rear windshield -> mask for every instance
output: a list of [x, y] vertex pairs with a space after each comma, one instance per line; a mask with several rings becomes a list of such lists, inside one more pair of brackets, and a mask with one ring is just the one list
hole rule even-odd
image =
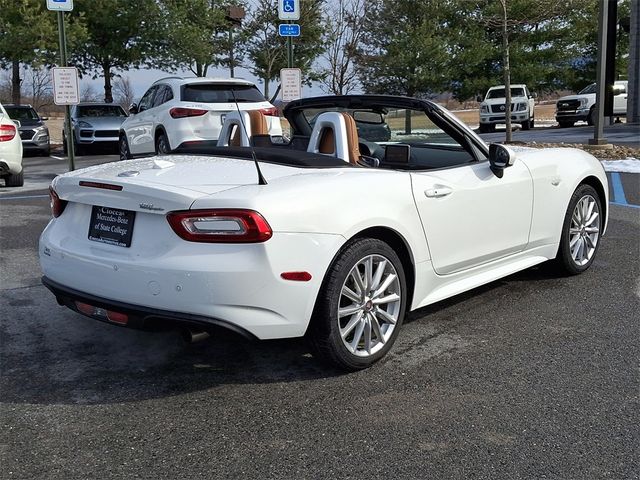
[[77, 110], [77, 117], [122, 117], [126, 116], [125, 112], [120, 106], [116, 105], [99, 105], [95, 106], [79, 106]]
[[195, 84], [191, 85], [186, 85], [182, 86], [181, 101], [187, 101], [205, 103], [234, 103], [235, 100], [239, 103], [258, 102], [265, 102], [265, 98], [259, 90], [254, 85], [231, 85], [209, 84]]
[[6, 110], [10, 118], [17, 120], [35, 120], [39, 119], [38, 115], [33, 108], [6, 107]]

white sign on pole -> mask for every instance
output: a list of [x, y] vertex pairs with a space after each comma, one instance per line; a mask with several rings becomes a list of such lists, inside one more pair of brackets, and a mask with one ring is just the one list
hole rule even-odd
[[278, 0], [278, 12], [280, 20], [300, 20], [300, 0]]
[[53, 82], [54, 102], [57, 105], [74, 105], [80, 103], [79, 93], [78, 70], [74, 67], [52, 67]]
[[301, 70], [298, 68], [285, 68], [280, 70], [282, 101], [287, 102], [299, 99], [301, 98]]
[[47, 0], [47, 9], [51, 11], [73, 11], [73, 0]]

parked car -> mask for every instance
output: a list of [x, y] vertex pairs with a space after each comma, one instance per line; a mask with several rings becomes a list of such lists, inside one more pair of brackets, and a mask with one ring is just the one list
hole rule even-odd
[[[592, 83], [575, 95], [565, 96], [558, 99], [556, 106], [556, 120], [561, 128], [572, 127], [577, 121], [586, 121], [588, 125], [594, 125], [595, 121], [596, 94], [597, 88], [596, 83]], [[613, 113], [615, 117], [626, 116], [627, 106], [627, 95], [628, 81], [615, 81], [613, 88]]]
[[0, 178], [3, 178], [7, 187], [16, 187], [23, 186], [24, 182], [22, 161], [23, 149], [18, 130], [20, 125], [19, 121], [12, 121], [4, 107], [0, 103]]
[[130, 110], [131, 115], [122, 125], [120, 133], [120, 158], [124, 159], [145, 155], [170, 153], [174, 149], [186, 143], [217, 141], [226, 115], [237, 110], [259, 110], [266, 116], [269, 132], [273, 135], [283, 135], [277, 108], [267, 101], [264, 96], [253, 83], [239, 79], [192, 78], [168, 77], [155, 82], [145, 93], [138, 104], [133, 104]]
[[[91, 318], [126, 327], [150, 329], [169, 324], [188, 326], [198, 334], [217, 325], [252, 338], [267, 339], [307, 336], [316, 355], [348, 370], [364, 369], [385, 356], [397, 338], [406, 311], [420, 308], [549, 260], [568, 275], [584, 272], [593, 262], [607, 225], [608, 185], [604, 169], [598, 160], [580, 149], [513, 149], [496, 143], [489, 146], [457, 118], [433, 102], [403, 97], [357, 95], [310, 98], [290, 102], [283, 112], [293, 132], [290, 143], [258, 132], [261, 147], [185, 145], [171, 155], [106, 164], [64, 174], [55, 178], [50, 189], [53, 218], [41, 235], [39, 249], [44, 284], [54, 293], [59, 303]], [[384, 119], [391, 131], [391, 141], [372, 142], [359, 137], [351, 111], [387, 112]], [[221, 141], [225, 143], [230, 124], [239, 118], [226, 118]]]
[[[489, 88], [484, 98], [478, 96], [478, 101], [481, 102], [480, 109], [480, 132], [483, 133], [494, 131], [497, 124], [506, 124], [505, 105], [505, 85], [500, 85]], [[511, 86], [511, 119], [512, 123], [519, 123], [524, 131], [534, 127], [535, 120], [534, 101], [535, 95], [530, 92], [525, 84], [515, 84]]]
[[43, 122], [49, 119], [46, 117], [41, 117], [31, 105], [10, 105], [5, 105], [5, 109], [11, 118], [20, 122], [19, 134], [22, 141], [23, 151], [28, 152], [34, 151], [39, 153], [44, 156], [48, 156], [50, 152], [50, 140], [48, 127]]
[[[128, 115], [121, 106], [113, 103], [81, 103], [71, 107], [71, 118], [73, 133], [72, 137], [74, 144], [74, 150], [77, 155], [84, 155], [90, 146], [112, 146], [117, 149], [120, 127]], [[64, 152], [67, 153], [67, 132], [65, 127], [63, 134], [63, 144]]]

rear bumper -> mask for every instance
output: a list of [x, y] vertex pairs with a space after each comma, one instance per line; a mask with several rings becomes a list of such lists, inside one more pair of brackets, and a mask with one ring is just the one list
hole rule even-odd
[[[241, 327], [219, 319], [208, 317], [145, 307], [115, 301], [78, 291], [59, 284], [43, 275], [42, 282], [55, 296], [57, 301], [60, 305], [65, 306], [78, 313], [94, 319], [119, 326], [141, 330], [156, 330], [167, 326], [174, 327], [194, 327], [205, 329], [215, 326], [224, 328], [240, 335], [249, 340], [257, 340], [256, 336]], [[78, 309], [76, 302], [87, 304], [103, 310], [108, 310], [126, 314], [128, 318], [126, 323], [110, 321], [107, 316], [99, 312], [93, 315], [87, 315]]]

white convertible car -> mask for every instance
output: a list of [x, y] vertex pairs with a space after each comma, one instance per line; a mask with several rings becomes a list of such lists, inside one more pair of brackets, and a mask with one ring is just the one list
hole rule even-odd
[[358, 96], [308, 98], [289, 104], [284, 113], [291, 130], [288, 137], [271, 138], [259, 111], [228, 113], [217, 144], [184, 144], [170, 155], [121, 161], [56, 176], [50, 188], [53, 218], [41, 236], [39, 250], [44, 282], [61, 304], [85, 315], [117, 325], [151, 330], [169, 324], [203, 331], [220, 325], [251, 338], [266, 339], [307, 336], [317, 355], [347, 369], [364, 369], [388, 353], [397, 337], [406, 311], [417, 309], [551, 259], [567, 274], [579, 274], [591, 266], [607, 224], [608, 187], [604, 170], [596, 158], [577, 149], [513, 149], [497, 144], [487, 146], [477, 135], [440, 106], [428, 101], [400, 97]]

